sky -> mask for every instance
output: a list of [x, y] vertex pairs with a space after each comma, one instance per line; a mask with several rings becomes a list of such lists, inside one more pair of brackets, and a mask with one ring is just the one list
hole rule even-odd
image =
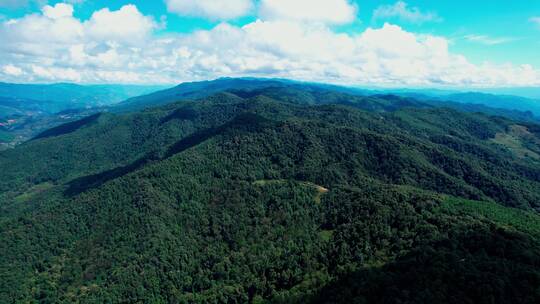
[[104, 83], [167, 84], [225, 77], [272, 77], [349, 85], [388, 87], [441, 87], [456, 88], [527, 87], [540, 86], [540, 0], [455, 0], [451, 1], [401, 0], [378, 1], [368, 0], [135, 0], [0, 0], [0, 81], [26, 83], [73, 82], [87, 84]]

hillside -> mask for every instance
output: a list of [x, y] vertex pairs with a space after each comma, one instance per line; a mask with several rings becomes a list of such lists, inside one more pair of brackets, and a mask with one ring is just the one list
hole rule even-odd
[[416, 100], [391, 96], [359, 96], [324, 89], [293, 86], [229, 87], [225, 93], [193, 92], [188, 94], [202, 99], [172, 103], [176, 93], [163, 97], [162, 106], [120, 114], [102, 113], [45, 131], [34, 139], [0, 154], [0, 249], [0, 302], [103, 303], [111, 302], [182, 303], [537, 303], [540, 299], [536, 289], [540, 286], [540, 216], [540, 126], [534, 123], [437, 107]]

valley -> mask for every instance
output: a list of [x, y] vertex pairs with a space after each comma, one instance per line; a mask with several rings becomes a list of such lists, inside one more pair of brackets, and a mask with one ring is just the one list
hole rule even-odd
[[42, 132], [53, 127], [80, 119], [92, 114], [107, 110], [107, 106], [113, 105], [131, 97], [155, 91], [164, 88], [164, 86], [107, 85], [90, 85], [86, 86], [71, 84], [51, 84], [45, 85], [0, 83], [0, 150], [11, 148], [32, 138]]

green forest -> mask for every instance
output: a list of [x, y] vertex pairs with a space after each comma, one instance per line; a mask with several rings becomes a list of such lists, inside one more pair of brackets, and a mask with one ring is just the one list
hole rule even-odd
[[530, 121], [518, 121], [511, 115], [474, 112], [452, 106], [440, 107], [427, 102], [388, 95], [362, 97], [333, 89], [281, 86], [262, 88], [231, 88], [197, 100], [184, 100], [159, 106], [101, 113], [45, 131], [26, 143], [0, 153], [0, 303], [486, 303], [540, 303], [540, 125]]

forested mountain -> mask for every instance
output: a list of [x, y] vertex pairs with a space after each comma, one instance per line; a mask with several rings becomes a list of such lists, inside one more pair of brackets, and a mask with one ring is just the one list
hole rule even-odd
[[[302, 99], [306, 102], [343, 103], [351, 103], [349, 99], [354, 95], [356, 99], [370, 97], [379, 100], [378, 110], [384, 107], [380, 104], [389, 103], [393, 108], [395, 103], [410, 103], [415, 106], [447, 107], [467, 112], [478, 112], [510, 118], [516, 120], [534, 122], [540, 122], [536, 108], [540, 104], [529, 99], [512, 96], [500, 96], [476, 93], [456, 94], [449, 92], [427, 95], [402, 91], [373, 91], [316, 83], [299, 82], [281, 79], [235, 78], [221, 78], [211, 81], [183, 83], [173, 88], [157, 91], [163, 87], [157, 86], [100, 85], [81, 86], [73, 84], [27, 85], [0, 83], [0, 150], [14, 146], [29, 139], [44, 130], [103, 111], [122, 112], [131, 112], [183, 100], [190, 100], [207, 97], [220, 92], [239, 90], [246, 90], [254, 93], [272, 90], [274, 95], [283, 90], [289, 91], [290, 98]], [[341, 97], [332, 96], [328, 101], [324, 98], [334, 94], [341, 94]], [[400, 96], [401, 101], [393, 100]], [[147, 93], [151, 94], [139, 96]]]
[[300, 83], [279, 79], [236, 78], [221, 78], [212, 81], [190, 82], [186, 82], [172, 88], [145, 95], [134, 97], [124, 101], [115, 108], [116, 111], [134, 111], [178, 101], [208, 97], [214, 94], [228, 90], [241, 89], [247, 90], [252, 89], [258, 89], [272, 87], [282, 87]]
[[0, 303], [119, 303], [539, 303], [540, 291], [540, 125], [499, 116], [464, 111], [391, 95], [361, 96], [327, 88], [276, 82], [272, 85], [238, 85], [232, 84], [201, 91], [178, 88], [129, 102], [123, 113], [99, 113], [46, 131], [11, 150], [0, 152], [0, 295]]
[[333, 94], [347, 94], [342, 102], [348, 102], [352, 95], [361, 98], [370, 97], [382, 99], [395, 99], [399, 96], [405, 102], [441, 107], [447, 107], [467, 112], [480, 112], [519, 120], [540, 122], [540, 101], [514, 96], [503, 96], [479, 93], [458, 93], [451, 91], [421, 91], [399, 90], [367, 90], [350, 87], [336, 86], [317, 83], [300, 82], [280, 79], [244, 78], [221, 78], [212, 81], [192, 82], [183, 83], [175, 87], [145, 95], [131, 98], [115, 106], [111, 111], [122, 112], [137, 111], [145, 108], [158, 106], [182, 100], [189, 100], [207, 97], [220, 92], [239, 90], [258, 92], [272, 90], [274, 95], [278, 94], [278, 90], [287, 90], [289, 95], [294, 94], [298, 96], [288, 96], [292, 98], [301, 98], [305, 102], [335, 102], [335, 100], [320, 99]]

